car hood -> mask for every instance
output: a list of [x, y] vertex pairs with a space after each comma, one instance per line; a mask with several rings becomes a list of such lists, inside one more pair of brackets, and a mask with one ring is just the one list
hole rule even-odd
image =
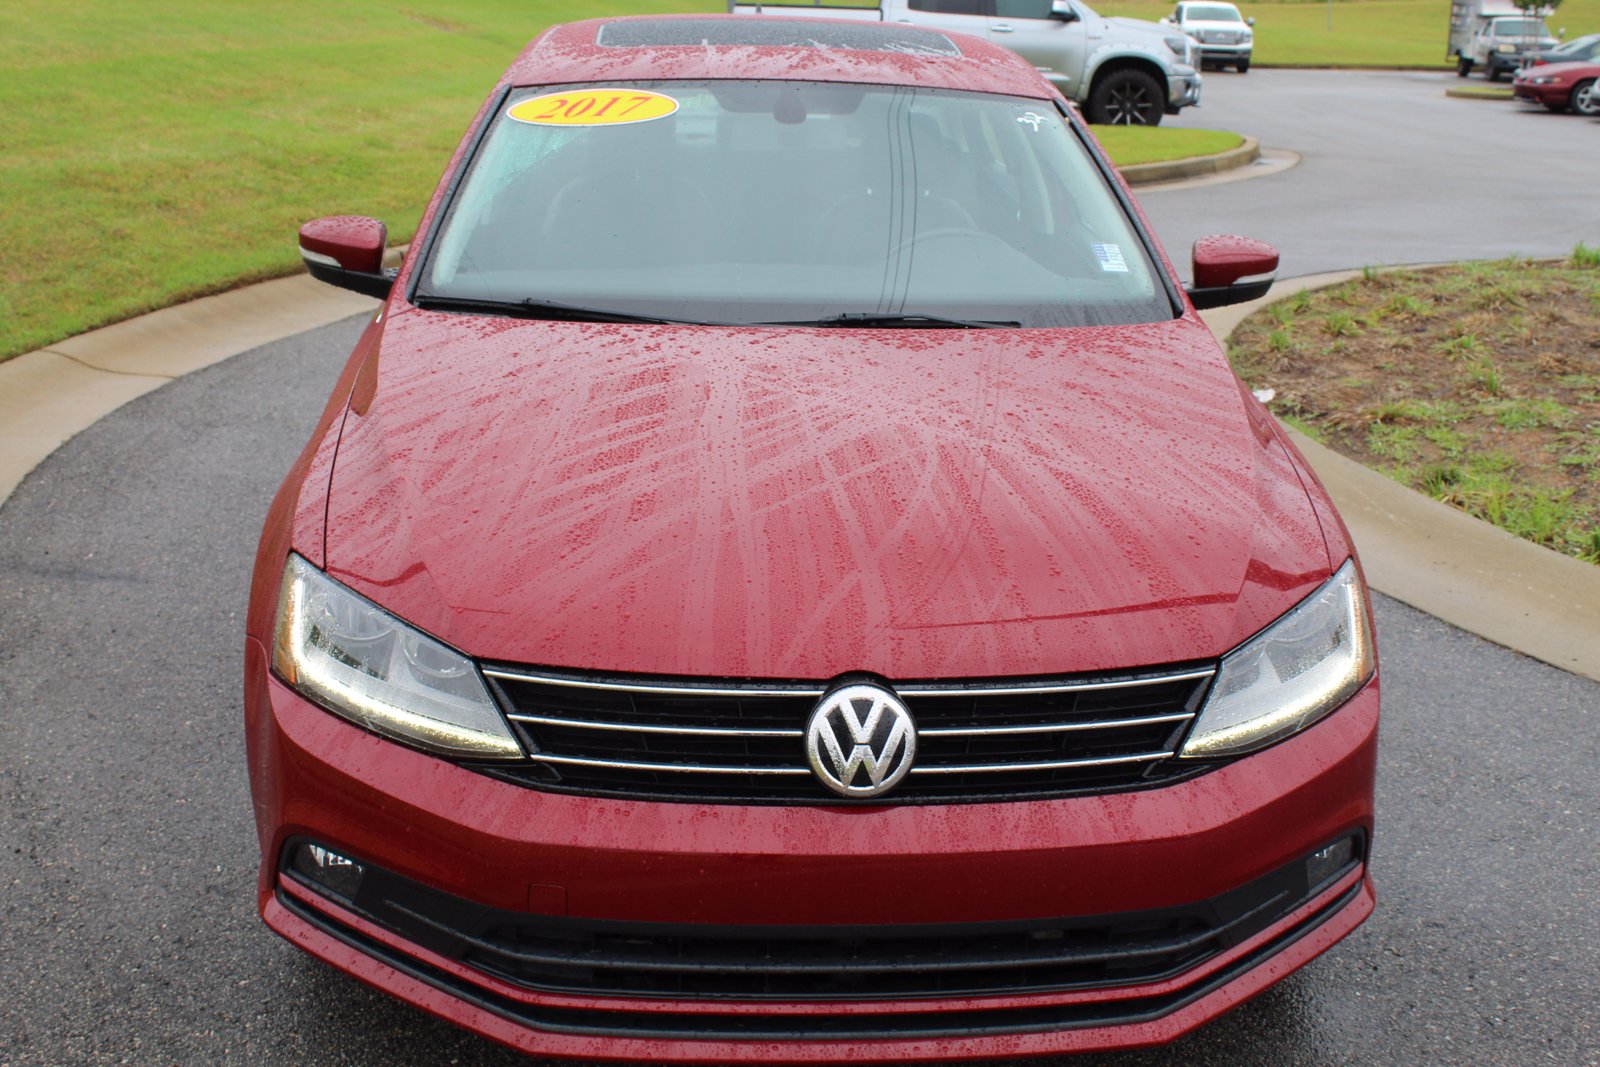
[[1558, 77], [1577, 78], [1594, 76], [1600, 73], [1600, 63], [1593, 61], [1567, 61], [1569, 62], [1548, 63], [1526, 68], [1518, 72], [1517, 79], [1524, 80], [1532, 78], [1553, 76]]
[[1124, 31], [1142, 34], [1148, 37], [1151, 43], [1165, 51], [1164, 38], [1174, 36], [1181, 36], [1184, 32], [1175, 28], [1145, 20], [1129, 17], [1103, 17], [1103, 21]]
[[332, 576], [477, 658], [552, 667], [704, 676], [821, 679], [863, 669], [897, 679], [1061, 674], [1214, 658], [1262, 627], [1327, 577], [1331, 564], [1310, 500], [1265, 413], [1242, 391], [1203, 324], [1193, 317], [1130, 328], [1023, 331], [712, 328], [530, 321], [404, 310], [392, 316], [353, 389], [329, 490], [324, 560]]

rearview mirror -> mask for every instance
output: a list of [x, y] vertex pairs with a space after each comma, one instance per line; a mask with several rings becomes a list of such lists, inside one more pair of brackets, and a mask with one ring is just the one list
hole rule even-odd
[[1192, 252], [1192, 285], [1186, 292], [1196, 309], [1202, 310], [1245, 302], [1265, 296], [1274, 281], [1279, 261], [1279, 251], [1272, 245], [1246, 237], [1230, 235], [1212, 235], [1196, 240]]
[[398, 270], [383, 268], [382, 262], [386, 244], [386, 225], [379, 220], [360, 216], [329, 216], [310, 221], [299, 229], [299, 251], [311, 275], [323, 282], [380, 299], [388, 297]]

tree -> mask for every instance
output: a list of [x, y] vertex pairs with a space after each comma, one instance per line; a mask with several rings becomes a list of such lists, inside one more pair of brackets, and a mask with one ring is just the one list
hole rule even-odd
[[1512, 0], [1513, 4], [1521, 11], [1531, 16], [1546, 17], [1553, 14], [1563, 0]]
[[[1550, 16], [1563, 0], [1512, 0], [1513, 4], [1525, 15], [1531, 18], [1544, 18]], [[1536, 36], [1530, 25], [1525, 23], [1523, 29], [1523, 36], [1525, 40], [1530, 40]]]

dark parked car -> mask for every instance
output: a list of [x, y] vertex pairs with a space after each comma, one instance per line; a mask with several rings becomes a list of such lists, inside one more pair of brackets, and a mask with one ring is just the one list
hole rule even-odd
[[1241, 236], [1201, 238], [1185, 287], [1075, 109], [1024, 59], [984, 39], [912, 25], [810, 19], [662, 16], [598, 19], [549, 29], [508, 70], [465, 135], [396, 274], [382, 268], [383, 223], [342, 215], [304, 225], [300, 249], [317, 277], [383, 298], [265, 520], [248, 613], [243, 692], [264, 921], [300, 948], [422, 1009], [539, 1057], [644, 1061], [847, 1062], [1045, 1055], [1167, 1042], [1256, 995], [1331, 947], [1368, 917], [1380, 684], [1367, 591], [1346, 529], [1288, 436], [1236, 377], [1197, 309], [1262, 296], [1277, 269], [1276, 250]]
[[1600, 63], [1590, 61], [1547, 64], [1526, 68], [1518, 72], [1513, 82], [1513, 93], [1516, 98], [1542, 105], [1552, 111], [1570, 110], [1578, 114], [1592, 117], [1600, 114], [1600, 94], [1596, 91], [1600, 70]]
[[1600, 60], [1600, 34], [1590, 34], [1573, 39], [1551, 49], [1525, 53], [1522, 57], [1523, 68], [1533, 65]]

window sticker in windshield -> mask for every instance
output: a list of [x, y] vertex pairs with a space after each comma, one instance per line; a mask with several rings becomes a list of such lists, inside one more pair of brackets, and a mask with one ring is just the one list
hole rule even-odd
[[1095, 243], [1091, 246], [1103, 272], [1109, 272], [1128, 273], [1128, 268], [1118, 244]]
[[679, 103], [672, 97], [640, 89], [596, 88], [548, 94], [520, 102], [507, 110], [507, 117], [516, 121], [535, 125], [556, 126], [591, 126], [630, 124], [651, 121], [669, 116], [678, 111]]

